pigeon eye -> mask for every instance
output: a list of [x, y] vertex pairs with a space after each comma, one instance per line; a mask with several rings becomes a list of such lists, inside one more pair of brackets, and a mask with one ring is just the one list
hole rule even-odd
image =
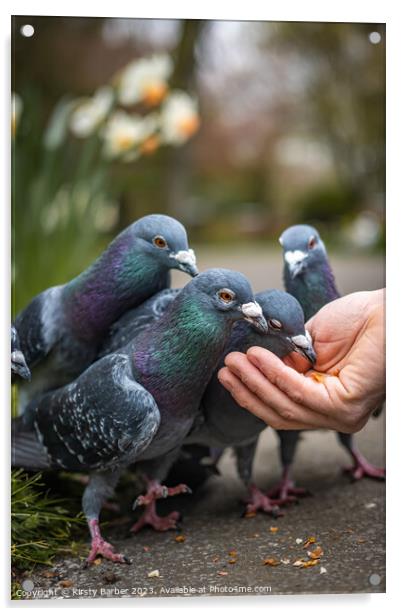
[[308, 242], [308, 248], [309, 250], [313, 249], [316, 245], [317, 244], [317, 240], [316, 240], [315, 236], [311, 236]]
[[153, 242], [155, 246], [162, 249], [167, 247], [167, 243], [165, 239], [161, 236], [157, 236], [153, 238]]
[[234, 299], [235, 295], [232, 291], [225, 289], [223, 289], [218, 292], [219, 299], [220, 298], [223, 302], [228, 303], [232, 302]]
[[271, 328], [278, 330], [282, 329], [282, 324], [279, 320], [275, 319], [269, 319], [268, 323]]

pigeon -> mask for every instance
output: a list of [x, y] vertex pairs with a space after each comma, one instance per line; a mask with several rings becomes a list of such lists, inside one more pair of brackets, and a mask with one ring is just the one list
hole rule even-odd
[[[266, 424], [254, 416], [241, 409], [230, 395], [220, 384], [217, 378], [218, 369], [223, 366], [225, 356], [232, 351], [245, 351], [253, 345], [264, 347], [283, 357], [294, 350], [306, 356], [313, 365], [315, 361], [314, 351], [304, 326], [304, 314], [299, 302], [292, 296], [280, 290], [269, 290], [255, 295], [269, 326], [268, 335], [263, 335], [256, 329], [242, 322], [236, 325], [216, 371], [204, 395], [199, 415], [191, 432], [187, 438], [181, 452], [187, 466], [189, 457], [194, 458], [191, 449], [194, 445], [203, 446], [205, 458], [212, 457], [214, 464], [210, 465], [213, 470], [225, 447], [231, 446], [235, 448], [240, 477], [249, 488], [249, 496], [246, 512], [251, 513], [260, 509], [275, 514], [281, 504], [287, 504], [288, 500], [279, 498], [272, 501], [251, 483], [251, 470], [258, 438], [261, 431], [266, 428]], [[129, 311], [115, 323], [111, 329], [110, 335], [102, 347], [102, 353], [106, 354], [117, 350], [144, 329], [152, 327], [162, 316], [180, 289], [165, 289], [146, 301], [140, 306]], [[147, 518], [142, 518], [138, 526], [134, 525], [134, 531], [140, 530]], [[170, 528], [174, 528], [176, 511], [170, 517]], [[169, 467], [169, 460], [164, 459], [161, 463]], [[141, 497], [138, 504], [142, 503]], [[165, 518], [167, 525], [169, 520]]]
[[268, 497], [251, 482], [252, 468], [256, 447], [260, 433], [267, 427], [266, 423], [240, 407], [231, 395], [220, 383], [217, 376], [219, 369], [223, 366], [226, 355], [233, 351], [246, 352], [251, 346], [259, 346], [267, 349], [282, 358], [295, 350], [314, 365], [316, 358], [309, 333], [305, 329], [303, 311], [298, 301], [287, 293], [274, 289], [255, 294], [256, 300], [260, 305], [268, 325], [268, 331], [264, 334], [248, 323], [240, 322], [233, 329], [231, 337], [218, 366], [203, 396], [201, 406], [202, 420], [189, 434], [185, 442], [205, 445], [222, 450], [227, 447], [233, 447], [235, 451], [239, 476], [248, 488], [246, 515], [254, 513], [259, 510], [278, 516], [278, 508], [283, 502], [279, 499], [273, 500]]
[[125, 312], [111, 327], [108, 334], [103, 341], [97, 357], [101, 357], [118, 350], [133, 340], [143, 331], [159, 320], [169, 307], [180, 291], [182, 289], [176, 288], [167, 288], [155, 294], [140, 305]]
[[[283, 250], [284, 270], [284, 284], [287, 291], [298, 299], [304, 311], [306, 322], [326, 304], [340, 297], [336, 284], [334, 275], [329, 262], [325, 246], [318, 232], [314, 227], [307, 225], [294, 225], [284, 231], [279, 240]], [[290, 477], [290, 471], [300, 435], [300, 431], [277, 431], [280, 441], [280, 449], [283, 473], [280, 483], [269, 492], [268, 496], [292, 500], [292, 496], [301, 496], [307, 492], [302, 488], [296, 488]], [[365, 476], [381, 480], [385, 478], [385, 470], [374, 466], [368, 462], [358, 449], [354, 441], [353, 435], [339, 432], [337, 435], [340, 443], [348, 452], [353, 460], [353, 466], [345, 469], [355, 481]]]
[[21, 350], [32, 373], [32, 382], [21, 387], [19, 398], [22, 412], [29, 401], [41, 393], [63, 385], [73, 380], [96, 359], [99, 348], [111, 325], [127, 310], [140, 304], [160, 290], [170, 286], [170, 269], [179, 269], [193, 276], [198, 273], [194, 253], [188, 246], [186, 230], [180, 222], [168, 216], [152, 214], [139, 219], [120, 233], [95, 262], [75, 278], [65, 284], [50, 288], [37, 295], [16, 318], [14, 324], [19, 336]]
[[[222, 269], [210, 269], [194, 278], [179, 292], [167, 311], [150, 330], [144, 330], [134, 341], [118, 351], [101, 358], [93, 364], [74, 381], [31, 402], [24, 414], [13, 421], [12, 461], [14, 465], [30, 469], [51, 468], [90, 473], [90, 479], [83, 496], [83, 508], [91, 535], [91, 549], [86, 562], [90, 564], [99, 554], [115, 562], [126, 562], [126, 557], [114, 551], [113, 546], [103, 539], [99, 525], [99, 515], [103, 502], [111, 496], [122, 471], [136, 461], [161, 459], [178, 450], [192, 425], [204, 391], [229, 338], [232, 326], [237, 320], [246, 319], [265, 331], [267, 327], [261, 308], [256, 302], [248, 280], [240, 273]], [[148, 518], [152, 518], [152, 507], [157, 496], [165, 491], [160, 483], [164, 476], [149, 476], [148, 492], [143, 498]]]
[[25, 380], [30, 380], [31, 374], [26, 362], [23, 352], [21, 351], [19, 337], [17, 331], [13, 325], [11, 325], [11, 368], [12, 380], [14, 381], [15, 377], [18, 376]]

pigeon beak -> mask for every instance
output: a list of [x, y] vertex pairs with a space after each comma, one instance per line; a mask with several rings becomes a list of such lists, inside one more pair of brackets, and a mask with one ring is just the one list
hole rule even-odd
[[194, 251], [191, 249], [179, 251], [170, 255], [176, 262], [176, 268], [188, 274], [193, 277], [197, 276], [199, 272], [196, 265], [196, 259]]
[[31, 373], [27, 365], [23, 353], [18, 350], [11, 353], [11, 362], [12, 372], [20, 376], [26, 380], [31, 380]]
[[305, 335], [299, 335], [291, 337], [290, 340], [294, 351], [298, 353], [304, 357], [313, 365], [315, 364], [317, 358], [312, 344], [312, 340], [310, 335], [307, 329]]
[[268, 326], [260, 305], [256, 302], [249, 302], [249, 303], [241, 305], [241, 311], [245, 320], [249, 322], [259, 331], [265, 334], [268, 332]]
[[284, 258], [288, 265], [289, 271], [292, 279], [293, 279], [300, 275], [304, 270], [306, 266], [306, 259], [308, 254], [303, 252], [299, 250], [293, 251], [288, 251], [284, 253]]

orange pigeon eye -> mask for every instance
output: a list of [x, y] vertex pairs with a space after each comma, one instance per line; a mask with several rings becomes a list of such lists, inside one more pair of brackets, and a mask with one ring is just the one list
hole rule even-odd
[[270, 326], [274, 329], [279, 330], [283, 328], [282, 324], [279, 320], [275, 319], [270, 319], [268, 322], [269, 326]]
[[220, 299], [226, 303], [230, 303], [234, 298], [234, 293], [228, 290], [224, 289], [218, 292], [218, 294]]
[[153, 240], [154, 245], [162, 249], [167, 247], [167, 243], [165, 239], [161, 236], [156, 236]]
[[316, 246], [317, 242], [315, 236], [311, 236], [308, 242], [308, 249], [312, 249]]

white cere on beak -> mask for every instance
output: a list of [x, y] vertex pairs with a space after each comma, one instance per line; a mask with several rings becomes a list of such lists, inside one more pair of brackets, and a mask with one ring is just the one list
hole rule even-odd
[[13, 363], [20, 364], [25, 364], [25, 360], [24, 356], [22, 352], [17, 350], [18, 351], [15, 351], [11, 352], [11, 360]]
[[172, 253], [170, 256], [175, 259], [180, 263], [183, 264], [196, 266], [196, 258], [193, 249], [188, 249], [190, 250], [183, 250], [179, 251], [176, 253]]
[[241, 308], [242, 313], [247, 317], [254, 318], [263, 316], [262, 315], [262, 309], [260, 305], [256, 302], [250, 302], [242, 305]]
[[306, 337], [310, 344], [312, 344], [312, 338], [310, 332], [307, 330], [305, 330], [305, 333]]
[[307, 253], [304, 252], [299, 250], [294, 250], [296, 251], [289, 251], [285, 252], [284, 257], [287, 263], [291, 266], [301, 262], [302, 261], [307, 257]]
[[311, 343], [311, 338], [307, 331], [306, 330], [306, 335], [301, 335], [293, 336], [291, 339], [294, 344], [299, 347], [305, 349], [310, 347]]

